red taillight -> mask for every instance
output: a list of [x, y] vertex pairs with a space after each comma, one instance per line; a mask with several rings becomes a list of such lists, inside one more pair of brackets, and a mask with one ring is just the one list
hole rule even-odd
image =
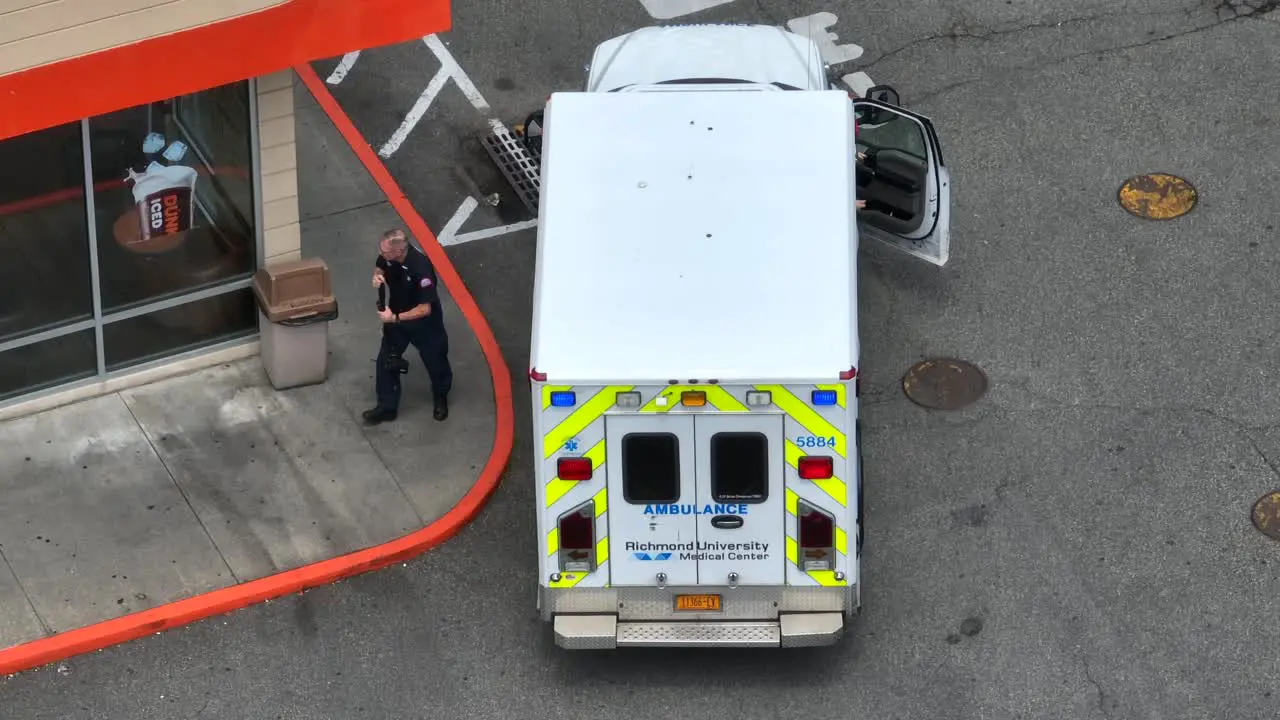
[[580, 457], [573, 458], [559, 458], [557, 464], [557, 474], [560, 480], [579, 481], [591, 480], [593, 474], [592, 461], [588, 458]]
[[[596, 546], [597, 542], [595, 526], [596, 510], [595, 500], [587, 500], [558, 518], [557, 525], [558, 548], [557, 553], [561, 572], [572, 573], [590, 573], [596, 571]], [[552, 579], [559, 579], [557, 573]]]
[[547, 374], [537, 371], [536, 368], [531, 368], [529, 372], [529, 376], [532, 380], [541, 382], [547, 380]]
[[857, 377], [857, 368], [852, 366], [849, 370], [839, 372], [839, 380], [849, 380], [853, 379]]
[[834, 570], [835, 540], [835, 520], [833, 516], [811, 505], [803, 500], [799, 500], [797, 508], [798, 552], [797, 562], [804, 570]]
[[827, 479], [833, 477], [833, 459], [829, 456], [805, 456], [800, 458], [797, 464], [800, 477], [808, 480]]
[[811, 510], [799, 518], [799, 543], [802, 548], [807, 549], [811, 548], [820, 549], [828, 548], [834, 546], [834, 524], [831, 517], [815, 509]]
[[589, 508], [581, 508], [565, 515], [560, 518], [558, 526], [559, 543], [561, 550], [576, 550], [580, 551], [593, 549], [595, 545], [594, 528], [594, 517]]

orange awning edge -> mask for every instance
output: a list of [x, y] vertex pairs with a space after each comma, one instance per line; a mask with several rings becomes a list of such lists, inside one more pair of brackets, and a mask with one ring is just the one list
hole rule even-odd
[[174, 97], [288, 68], [295, 64], [333, 57], [349, 52], [404, 42], [451, 29], [450, 0], [292, 0], [259, 12], [6, 75], [0, 76], [0, 140], [115, 110]]

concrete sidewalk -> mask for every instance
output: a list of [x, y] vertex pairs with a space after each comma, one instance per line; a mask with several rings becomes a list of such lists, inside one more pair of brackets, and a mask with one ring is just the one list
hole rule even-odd
[[495, 399], [486, 360], [471, 328], [442, 287], [455, 379], [447, 421], [433, 421], [426, 371], [412, 352], [398, 421], [372, 428], [360, 425], [360, 412], [373, 405], [373, 371], [380, 335], [369, 278], [379, 231], [403, 224], [328, 118], [298, 84], [297, 144], [304, 257], [322, 256], [331, 267], [341, 316], [330, 325], [330, 377], [325, 384], [277, 392], [270, 387], [257, 356], [0, 424], [0, 649], [75, 629], [390, 541], [427, 525], [447, 512], [471, 487], [488, 460], [495, 438]]

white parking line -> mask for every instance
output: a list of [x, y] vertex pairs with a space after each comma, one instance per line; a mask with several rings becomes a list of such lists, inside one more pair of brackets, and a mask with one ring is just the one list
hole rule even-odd
[[453, 57], [444, 44], [435, 34], [424, 37], [424, 42], [441, 63], [442, 66], [477, 110], [486, 113], [491, 108], [469, 77]]
[[345, 53], [337, 66], [326, 80], [327, 84], [334, 85], [340, 84], [354, 65], [360, 55], [360, 51]]
[[420, 121], [432, 103], [449, 80], [453, 81], [472, 105], [478, 110], [485, 113], [489, 112], [490, 106], [467, 74], [463, 70], [443, 43], [435, 34], [423, 37], [424, 43], [442, 65], [432, 78], [398, 128], [378, 152], [381, 157], [388, 158], [395, 153]]
[[396, 152], [424, 115], [436, 97], [450, 78], [447, 68], [441, 68], [431, 80], [393, 135], [382, 147], [378, 153], [383, 159], [388, 158]]

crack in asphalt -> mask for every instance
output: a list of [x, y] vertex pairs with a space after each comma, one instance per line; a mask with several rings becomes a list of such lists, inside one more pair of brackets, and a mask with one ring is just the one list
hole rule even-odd
[[1107, 695], [1097, 679], [1094, 676], [1087, 655], [1082, 655], [1081, 659], [1086, 679], [1093, 687], [1097, 694], [1097, 706], [1099, 710], [1106, 719], [1111, 717], [1106, 706]]
[[911, 41], [895, 49], [882, 53], [873, 60], [864, 64], [859, 64], [859, 69], [868, 70], [883, 61], [915, 47], [941, 40], [961, 40], [968, 39], [986, 42], [999, 37], [1018, 34], [1029, 30], [1059, 28], [1065, 26], [1082, 24], [1119, 17], [1145, 17], [1184, 14], [1190, 14], [1195, 8], [1185, 8], [1181, 10], [1165, 10], [1142, 13], [1114, 12], [1067, 19], [1057, 21], [1037, 22], [993, 28], [971, 27], [963, 20], [953, 23], [950, 30]]
[[[886, 60], [913, 48], [942, 40], [975, 40], [983, 42], [1028, 31], [1083, 24], [1119, 17], [1148, 17], [1182, 15], [1192, 21], [1199, 12], [1212, 11], [1213, 17], [1190, 29], [1117, 46], [1074, 53], [1049, 60], [1011, 66], [999, 72], [1018, 72], [1055, 66], [1088, 56], [1100, 57], [1182, 38], [1216, 28], [1222, 25], [1242, 20], [1280, 20], [1280, 0], [1210, 0], [1207, 8], [1202, 4], [1181, 9], [1139, 13], [1106, 13], [1052, 22], [1038, 22], [994, 29], [972, 28], [962, 21], [955, 22], [949, 31], [913, 40], [899, 47], [881, 54], [869, 62], [857, 64], [859, 70], [866, 71]], [[960, 88], [990, 79], [988, 76], [961, 80], [920, 96], [913, 100], [913, 104], [920, 104]]]
[[[1031, 388], [1026, 380], [1006, 380], [1007, 384], [1049, 404], [1056, 410], [1069, 409], [1098, 410], [1134, 413], [1141, 415], [1160, 414], [1188, 414], [1199, 415], [1214, 419], [1230, 427], [1250, 445], [1256, 455], [1276, 478], [1280, 480], [1280, 468], [1262, 449], [1253, 433], [1274, 429], [1278, 425], [1251, 425], [1239, 419], [1210, 408], [1187, 405], [1161, 405], [1142, 407], [1132, 407], [1118, 404], [1100, 403], [1072, 403]], [[1016, 413], [1023, 409], [1000, 407], [1004, 413]]]
[[[920, 106], [932, 99], [946, 94], [963, 87], [980, 83], [991, 78], [985, 77], [972, 78], [952, 83], [912, 99], [912, 105], [916, 106]], [[1018, 71], [1034, 68], [1029, 65], [1010, 68], [1009, 71]]]

